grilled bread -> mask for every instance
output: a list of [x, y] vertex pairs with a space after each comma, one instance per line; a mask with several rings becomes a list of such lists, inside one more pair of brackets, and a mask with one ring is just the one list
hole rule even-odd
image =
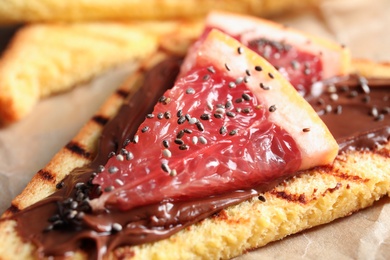
[[[350, 151], [339, 154], [332, 165], [300, 172], [297, 176], [284, 181], [276, 187], [260, 196], [226, 209], [164, 240], [149, 244], [117, 248], [109, 254], [112, 259], [207, 259], [230, 258], [303, 230], [344, 217], [369, 206], [379, 199], [389, 194], [390, 190], [390, 141], [385, 144], [370, 151]], [[123, 94], [136, 89], [142, 80], [143, 73], [174, 50], [160, 47], [159, 50], [139, 64], [139, 68], [116, 93], [112, 95], [97, 113], [66, 146], [57, 153], [49, 164], [37, 173], [22, 193], [14, 199], [10, 208], [3, 215], [9, 216], [44, 198], [55, 191], [57, 185], [72, 169], [88, 164], [96, 153], [97, 141], [105, 122], [115, 115], [125, 98]], [[15, 259], [15, 256], [25, 259], [34, 259], [34, 245], [23, 241], [14, 230], [15, 223], [12, 219], [0, 223], [0, 259]], [[382, 69], [382, 76], [390, 76], [390, 69], [382, 64], [377, 66], [373, 63], [363, 65], [361, 61], [356, 69], [366, 68], [365, 76], [375, 75], [377, 67]], [[88, 257], [82, 252], [77, 252], [76, 258], [84, 259]], [[172, 44], [164, 44], [172, 47]]]
[[[317, 168], [299, 173], [296, 177], [290, 178], [271, 190], [250, 200], [228, 208], [162, 241], [138, 246], [116, 248], [110, 255], [114, 259], [147, 259], [151, 258], [172, 259], [189, 259], [198, 258], [209, 259], [234, 257], [254, 248], [258, 248], [270, 242], [312, 227], [330, 222], [335, 219], [349, 215], [358, 210], [372, 205], [375, 201], [389, 193], [390, 187], [390, 168], [389, 164], [390, 142], [371, 151], [350, 151], [339, 155], [331, 166]], [[4, 217], [9, 216], [44, 198], [56, 190], [56, 186], [72, 169], [88, 164], [96, 154], [97, 142], [105, 123], [116, 114], [125, 97], [124, 93], [136, 90], [143, 78], [144, 72], [170, 54], [183, 55], [189, 42], [193, 40], [193, 31], [187, 31], [180, 27], [157, 27], [152, 23], [143, 23], [137, 26], [150, 30], [152, 36], [158, 38], [153, 54], [139, 62], [139, 69], [107, 101], [97, 113], [66, 146], [55, 155], [50, 163], [36, 174], [22, 193], [14, 199], [10, 208], [4, 213]], [[7, 220], [0, 223], [0, 259], [35, 259], [34, 244], [24, 242], [15, 231], [15, 221]], [[377, 71], [381, 70], [380, 76], [390, 77], [390, 69], [387, 65], [356, 61], [356, 71], [363, 71], [366, 76], [378, 76]], [[162, 34], [169, 33], [172, 37], [162, 37], [156, 36], [157, 32]], [[78, 252], [77, 256], [83, 259], [88, 257], [82, 252]], [[181, 35], [177, 38], [172, 36]]]
[[101, 0], [71, 0], [67, 1], [43, 0], [13, 0], [13, 1], [0, 1], [0, 24], [11, 23], [30, 22], [53, 21], [68, 21], [101, 20], [108, 19], [112, 20], [137, 19], [156, 19], [196, 17], [205, 16], [210, 10], [221, 10], [265, 16], [275, 15], [287, 11], [298, 10], [315, 4], [319, 0], [303, 0], [299, 1], [287, 0], [271, 1], [273, 0], [244, 0], [240, 1], [232, 0], [188, 0], [184, 1], [178, 0], [113, 0], [109, 1]]
[[[187, 44], [175, 39], [176, 35], [171, 33], [179, 31], [179, 35], [188, 35], [193, 34], [194, 39], [199, 33], [202, 23], [193, 21], [183, 22], [170, 22], [160, 23], [154, 22], [142, 23], [104, 23], [100, 22], [73, 24], [36, 24], [28, 25], [19, 30], [0, 59], [0, 122], [5, 123], [15, 122], [28, 114], [39, 99], [68, 90], [76, 85], [86, 81], [112, 67], [146, 57], [155, 51], [159, 45], [158, 42], [170, 37], [172, 43], [178, 52]], [[173, 48], [166, 44], [165, 48]]]

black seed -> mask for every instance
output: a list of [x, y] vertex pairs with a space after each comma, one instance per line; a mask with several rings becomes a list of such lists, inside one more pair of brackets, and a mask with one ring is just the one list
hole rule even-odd
[[98, 168], [98, 172], [100, 173], [104, 171], [105, 169], [106, 168], [102, 165], [99, 165]]
[[171, 117], [171, 113], [168, 111], [164, 113], [165, 120], [166, 119], [170, 119]]
[[122, 230], [122, 225], [119, 224], [119, 223], [116, 223], [112, 224], [112, 228], [111, 226], [112, 232], [118, 232]]
[[168, 173], [170, 171], [169, 167], [166, 163], [162, 163], [161, 166], [161, 168], [163, 171]]
[[224, 134], [228, 131], [227, 130], [226, 126], [222, 126], [219, 131], [220, 134]]
[[161, 102], [161, 103], [166, 101], [167, 97], [163, 96], [161, 96], [158, 101]]
[[112, 167], [109, 167], [108, 172], [111, 174], [118, 172], [120, 170], [116, 167], [114, 166], [110, 166]]
[[390, 107], [385, 107], [382, 109], [382, 113], [385, 114], [390, 114]]
[[183, 144], [179, 146], [179, 149], [182, 150], [188, 150], [189, 148], [189, 146], [185, 144]]
[[154, 118], [154, 115], [152, 114], [147, 114], [146, 118], [151, 119], [149, 118]]
[[243, 83], [248, 83], [249, 81], [249, 77], [247, 76], [245, 76], [243, 81], [245, 82]]
[[177, 111], [177, 117], [179, 117], [183, 116], [182, 110], [181, 109]]
[[310, 128], [303, 128], [302, 131], [305, 132], [310, 132]]
[[233, 112], [230, 111], [226, 112], [226, 114], [228, 117], [232, 117], [233, 118], [237, 115]]
[[272, 79], [274, 79], [274, 75], [270, 72], [269, 71], [268, 76]]
[[260, 201], [265, 202], [266, 202], [266, 200], [264, 196], [260, 195], [259, 194], [258, 198]]
[[241, 110], [243, 111], [242, 112], [246, 114], [250, 113], [252, 111], [251, 108], [245, 108]]
[[228, 64], [225, 63], [225, 66], [226, 70], [230, 71], [230, 66], [229, 68]]
[[122, 156], [123, 155], [127, 155], [129, 153], [126, 149], [122, 148], [121, 151]]
[[277, 108], [276, 107], [275, 105], [271, 105], [269, 108], [269, 112], [275, 112]]
[[297, 70], [299, 67], [299, 62], [295, 60], [293, 60], [292, 62], [291, 60], [291, 65], [294, 70]]
[[199, 131], [204, 131], [204, 127], [202, 123], [198, 121], [195, 123]]
[[109, 192], [115, 189], [114, 188], [113, 186], [109, 186], [104, 189], [105, 192]]
[[368, 95], [367, 95], [363, 97], [362, 101], [365, 103], [369, 103], [371, 99], [372, 98]]
[[241, 98], [237, 98], [235, 101], [235, 103], [239, 103], [243, 102], [243, 99]]
[[162, 143], [165, 148], [169, 148], [169, 142], [167, 140], [163, 140]]
[[332, 110], [332, 106], [328, 104], [327, 106], [326, 104], [325, 111], [326, 113], [330, 113]]
[[226, 107], [222, 104], [217, 104], [216, 107], [219, 108], [223, 108]]
[[229, 82], [228, 85], [230, 88], [235, 88], [236, 86], [237, 85], [233, 82]]
[[135, 157], [134, 156], [132, 152], [128, 152], [126, 155], [126, 160], [131, 160]]
[[114, 156], [115, 156], [115, 152], [111, 151], [108, 155], [108, 158], [110, 158]]
[[187, 128], [183, 129], [184, 132], [188, 134], [191, 134], [192, 132], [192, 130]]
[[205, 81], [209, 79], [210, 79], [210, 75], [208, 74], [207, 74], [203, 76], [203, 80]]
[[179, 125], [184, 123], [186, 121], [186, 117], [185, 116], [181, 116], [177, 121], [177, 122]]
[[144, 133], [148, 131], [149, 131], [150, 128], [147, 126], [146, 126], [142, 128], [141, 132]]
[[243, 92], [242, 97], [245, 101], [250, 101], [252, 99], [251, 96], [246, 93], [244, 93]]
[[378, 109], [376, 107], [372, 107], [371, 112], [370, 110], [370, 115], [374, 116], [372, 117], [377, 117], [379, 114]]
[[49, 217], [48, 221], [50, 222], [54, 222], [59, 220], [62, 218], [57, 214], [52, 215], [51, 217]]
[[209, 72], [214, 74], [216, 72], [214, 68], [211, 66], [206, 69], [209, 71]]
[[376, 121], [380, 121], [384, 120], [384, 114], [379, 114], [375, 119]]
[[202, 114], [200, 117], [200, 119], [205, 120], [209, 120], [211, 118], [210, 114]]
[[319, 98], [317, 102], [318, 105], [324, 105], [325, 103], [325, 101], [321, 98]]
[[192, 117], [188, 114], [185, 115], [185, 120], [189, 121], [191, 118]]
[[369, 94], [370, 93], [370, 89], [368, 85], [367, 84], [368, 82], [366, 81], [368, 80], [362, 77], [359, 77], [359, 82], [362, 89], [365, 94]]
[[242, 83], [244, 79], [243, 77], [239, 77], [235, 80], [235, 84], [238, 85]]
[[241, 46], [237, 48], [237, 50], [238, 54], [242, 54], [243, 52], [243, 48]]
[[260, 87], [265, 90], [269, 90], [270, 88], [270, 87], [265, 85], [264, 83], [260, 83]]
[[180, 130], [176, 137], [177, 138], [179, 139], [183, 137], [185, 133], [183, 130]]
[[348, 94], [348, 97], [352, 98], [357, 96], [358, 94], [358, 92], [354, 90], [352, 91]]
[[158, 113], [157, 118], [161, 120], [161, 118], [162, 120], [164, 116], [163, 113]]
[[340, 105], [339, 104], [336, 108], [335, 113], [337, 114], [341, 114], [342, 112], [342, 106]]
[[57, 182], [56, 189], [60, 189], [64, 187], [65, 183], [62, 181], [58, 183]]
[[233, 136], [233, 135], [237, 134], [237, 130], [235, 129], [231, 131], [230, 130], [229, 135]]
[[247, 68], [245, 72], [247, 76], [251, 76], [251, 73]]
[[258, 71], [262, 71], [262, 67], [260, 66], [255, 66], [255, 70]]
[[185, 144], [183, 143], [185, 142], [181, 139], [175, 139], [174, 142], [179, 145]]
[[186, 90], [186, 94], [195, 94], [195, 90], [192, 88], [187, 88]]
[[231, 101], [230, 100], [226, 102], [225, 107], [227, 109], [231, 108], [233, 105]]
[[77, 201], [73, 201], [70, 205], [71, 210], [72, 209], [76, 209], [78, 206], [78, 202]]
[[218, 119], [220, 119], [224, 116], [223, 115], [218, 113], [214, 113], [214, 117]]

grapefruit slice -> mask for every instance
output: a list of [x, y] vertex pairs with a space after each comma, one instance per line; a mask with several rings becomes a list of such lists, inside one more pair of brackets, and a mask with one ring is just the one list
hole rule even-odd
[[350, 63], [350, 55], [348, 50], [342, 46], [331, 41], [310, 35], [305, 33], [268, 20], [242, 15], [219, 12], [213, 12], [207, 17], [206, 21], [205, 36], [212, 28], [216, 28], [232, 36], [259, 54], [266, 59], [279, 70], [302, 95], [309, 93], [312, 84], [325, 78], [329, 78], [335, 76], [345, 75], [349, 71]]
[[272, 65], [231, 37], [214, 29], [184, 63], [183, 69], [173, 88], [165, 92], [154, 108], [154, 112], [148, 115], [132, 140], [121, 153], [109, 159], [102, 172], [95, 177], [93, 183], [101, 187], [102, 195], [90, 202], [94, 209], [114, 207], [124, 211], [135, 207], [163, 201], [173, 201], [214, 195], [234, 190], [261, 187], [292, 174], [297, 171], [332, 162], [338, 151], [338, 145], [324, 124], [313, 109]]

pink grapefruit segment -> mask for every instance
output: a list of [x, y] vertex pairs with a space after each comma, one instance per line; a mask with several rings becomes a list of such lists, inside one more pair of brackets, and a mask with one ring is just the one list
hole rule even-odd
[[317, 37], [308, 34], [285, 26], [277, 23], [259, 18], [235, 14], [220, 12], [214, 12], [207, 16], [205, 34], [214, 27], [232, 36], [259, 54], [266, 59], [280, 71], [301, 94], [305, 94], [309, 92], [312, 84], [325, 78], [336, 76], [344, 75], [349, 72], [350, 60], [350, 55], [348, 50], [342, 46], [331, 41]]
[[288, 176], [299, 170], [318, 165], [331, 163], [337, 154], [338, 146], [331, 134], [312, 108], [277, 70], [266, 61], [234, 39], [214, 29], [196, 50], [185, 60], [181, 75], [177, 80], [174, 87], [166, 92], [153, 111], [140, 126], [132, 142], [128, 144], [122, 153], [109, 159], [104, 171], [96, 176], [93, 183], [101, 186], [103, 194], [90, 203], [94, 208], [111, 207], [127, 210], [135, 207], [167, 200], [181, 200], [189, 198], [203, 197], [239, 189], [251, 188], [271, 182], [284, 176]]

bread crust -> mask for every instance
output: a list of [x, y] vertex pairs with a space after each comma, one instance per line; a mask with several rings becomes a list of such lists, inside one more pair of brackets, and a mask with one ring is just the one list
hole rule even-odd
[[[76, 24], [34, 24], [25, 26], [19, 30], [0, 59], [0, 119], [0, 123], [8, 124], [26, 117], [40, 99], [68, 90], [83, 82], [87, 81], [109, 69], [127, 62], [145, 58], [155, 51], [164, 37], [171, 37], [171, 32], [175, 32], [199, 35], [202, 22], [198, 21], [182, 21], [180, 22], [156, 22], [144, 23], [137, 22], [129, 23], [109, 22], [111, 23], [96, 22]], [[186, 47], [176, 46], [176, 52]]]
[[269, 16], [279, 14], [286, 11], [298, 10], [316, 4], [319, 0], [303, 0], [299, 1], [289, 0], [243, 0], [239, 1], [233, 0], [137, 0], [72, 0], [65, 1], [47, 0], [13, 0], [13, 1], [0, 1], [0, 24], [27, 22], [58, 21], [76, 21], [99, 20], [151, 19], [184, 18], [205, 16], [210, 10], [220, 10], [264, 16]]
[[[153, 243], [137, 246], [116, 248], [107, 259], [221, 259], [230, 258], [309, 228], [330, 222], [338, 218], [347, 216], [369, 206], [382, 197], [390, 194], [390, 143], [388, 142], [372, 151], [350, 151], [340, 154], [331, 166], [321, 167], [302, 172], [262, 195], [265, 201], [255, 198], [223, 210], [218, 214], [191, 226], [167, 239]], [[115, 114], [125, 98], [120, 94], [138, 86], [144, 70], [149, 68], [165, 57], [166, 51], [159, 51], [139, 65], [140, 69], [115, 93], [107, 101], [97, 113], [66, 146], [60, 151], [46, 167], [37, 173], [22, 193], [12, 201], [12, 205], [4, 215], [8, 216], [45, 197], [53, 192], [57, 183], [74, 168], [88, 164], [96, 151], [96, 142], [103, 127], [96, 118], [110, 119]], [[5, 221], [0, 223], [0, 241], [5, 241], [0, 246], [0, 259], [13, 259], [17, 256], [24, 259], [35, 259], [34, 246], [21, 240], [15, 231], [15, 221]], [[84, 153], [75, 153], [69, 148], [76, 144], [83, 149]], [[374, 75], [376, 69], [375, 62], [371, 64], [366, 76]], [[75, 259], [84, 259], [88, 257], [81, 252], [76, 252]], [[388, 77], [389, 73], [382, 74]]]

